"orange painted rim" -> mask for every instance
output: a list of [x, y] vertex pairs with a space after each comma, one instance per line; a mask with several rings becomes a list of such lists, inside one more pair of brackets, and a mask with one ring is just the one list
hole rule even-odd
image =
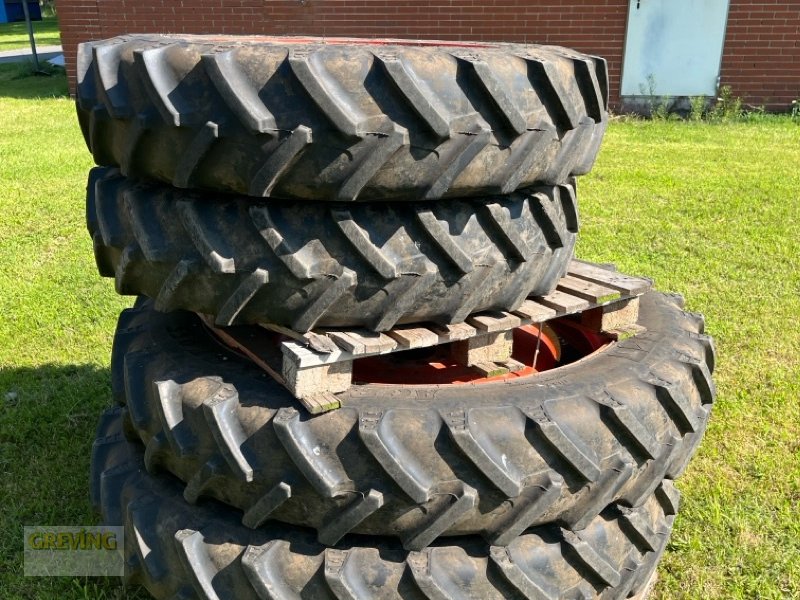
[[578, 324], [564, 320], [559, 320], [544, 325], [541, 330], [532, 324], [514, 329], [513, 359], [525, 365], [521, 370], [491, 377], [485, 377], [476, 370], [457, 363], [452, 357], [450, 344], [362, 358], [353, 362], [353, 384], [366, 384], [410, 385], [415, 386], [476, 384], [491, 383], [528, 377], [569, 364], [596, 352], [611, 343], [612, 339], [587, 329]]

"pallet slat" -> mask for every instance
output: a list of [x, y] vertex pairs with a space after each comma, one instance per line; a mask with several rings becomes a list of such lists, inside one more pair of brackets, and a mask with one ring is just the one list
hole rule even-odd
[[429, 329], [439, 336], [439, 344], [449, 343], [464, 340], [475, 336], [477, 332], [475, 328], [466, 323], [460, 323], [451, 325], [432, 325]]
[[332, 331], [327, 332], [327, 336], [332, 339], [339, 347], [355, 356], [362, 355], [366, 352], [366, 346], [361, 342], [359, 340], [349, 336], [346, 332]]
[[538, 302], [555, 310], [557, 314], [568, 314], [584, 310], [590, 306], [590, 302], [581, 298], [579, 298], [557, 290], [547, 295], [537, 298]]
[[645, 278], [634, 277], [622, 274], [616, 271], [611, 271], [583, 261], [573, 260], [568, 269], [568, 275], [618, 290], [623, 293], [633, 296], [642, 294], [649, 290], [652, 286], [652, 280]]
[[303, 398], [299, 399], [302, 405], [312, 414], [319, 414], [340, 408], [340, 401], [334, 394], [327, 392], [321, 392], [323, 393], [316, 394]]
[[372, 332], [365, 329], [358, 329], [356, 330], [348, 330], [347, 333], [350, 337], [355, 339], [365, 346], [367, 354], [380, 354], [393, 351], [397, 346], [397, 342], [389, 336], [383, 333]]
[[466, 322], [475, 327], [478, 331], [486, 333], [492, 333], [515, 328], [521, 326], [521, 321], [518, 316], [504, 312], [499, 311], [488, 313], [481, 313], [471, 317], [467, 318]]
[[593, 303], [602, 304], [621, 298], [620, 291], [600, 284], [574, 277], [568, 275], [562, 278], [557, 285], [558, 290], [589, 301]]
[[387, 335], [366, 330], [348, 330], [346, 331], [328, 331], [327, 335], [334, 340], [341, 349], [351, 353], [355, 356], [362, 355], [371, 355], [384, 353], [393, 350], [397, 347], [397, 342]]
[[433, 331], [427, 328], [413, 327], [404, 327], [406, 326], [389, 330], [387, 334], [398, 342], [397, 343], [405, 349], [410, 349], [428, 347], [438, 344], [439, 336]]
[[259, 325], [266, 329], [289, 337], [306, 345], [319, 352], [326, 353], [335, 352], [337, 348], [336, 344], [329, 338], [325, 335], [321, 335], [315, 332], [299, 333], [282, 326], [265, 323]]
[[543, 305], [531, 300], [526, 300], [513, 312], [518, 316], [533, 323], [540, 323], [556, 316], [556, 311], [552, 308]]

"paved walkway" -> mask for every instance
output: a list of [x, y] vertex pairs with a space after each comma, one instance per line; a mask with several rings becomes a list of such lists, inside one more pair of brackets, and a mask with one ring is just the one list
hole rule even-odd
[[[7, 63], [32, 61], [32, 55], [30, 47], [17, 49], [0, 52], [0, 63]], [[37, 46], [37, 52], [40, 62], [53, 58], [63, 53], [62, 47], [59, 45]]]

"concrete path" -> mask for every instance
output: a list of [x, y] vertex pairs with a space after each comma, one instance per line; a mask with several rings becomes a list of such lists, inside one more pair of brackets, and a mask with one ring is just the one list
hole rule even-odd
[[[32, 55], [30, 47], [17, 49], [0, 52], [0, 63], [8, 63], [32, 61]], [[59, 45], [37, 46], [37, 54], [41, 63], [56, 56], [63, 53], [62, 47]]]

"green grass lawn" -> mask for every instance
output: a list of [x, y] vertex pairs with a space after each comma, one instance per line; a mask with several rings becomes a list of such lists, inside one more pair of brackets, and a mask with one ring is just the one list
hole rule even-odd
[[[16, 23], [10, 23], [0, 24], [0, 51], [11, 50], [21, 48], [29, 48], [29, 38], [25, 22], [18, 22]], [[37, 46], [57, 45], [61, 44], [60, 34], [57, 17], [45, 17], [40, 21], [32, 21], [35, 41]]]
[[[757, 122], [724, 124], [626, 121], [612, 123], [595, 170], [579, 182], [582, 224], [578, 253], [585, 259], [615, 262], [626, 272], [652, 276], [660, 289], [683, 292], [690, 310], [703, 312], [718, 346], [718, 399], [704, 443], [679, 484], [685, 498], [662, 566], [655, 597], [669, 599], [800, 598], [800, 332], [800, 254], [797, 231], [800, 220], [800, 125], [787, 118], [764, 118]], [[0, 597], [4, 599], [146, 598], [144, 593], [120, 591], [116, 581], [24, 578], [20, 561], [23, 524], [85, 524], [95, 522], [87, 499], [89, 455], [96, 419], [110, 397], [108, 361], [117, 313], [133, 301], [115, 296], [112, 282], [96, 275], [83, 212], [85, 176], [92, 163], [78, 129], [63, 77], [19, 78], [19, 70], [0, 66], [0, 257], [0, 498]]]
[[706, 314], [708, 331], [716, 337], [719, 359], [715, 378], [720, 392], [702, 448], [678, 485], [685, 497], [668, 550], [662, 563], [656, 598], [800, 598], [800, 361], [800, 239], [796, 231], [800, 220], [800, 124], [787, 118], [768, 118], [752, 123], [718, 124], [674, 122], [622, 122], [611, 126], [595, 170], [579, 183], [582, 224], [578, 253], [585, 259], [615, 261], [621, 270], [653, 277], [659, 288], [684, 293], [689, 309]]

